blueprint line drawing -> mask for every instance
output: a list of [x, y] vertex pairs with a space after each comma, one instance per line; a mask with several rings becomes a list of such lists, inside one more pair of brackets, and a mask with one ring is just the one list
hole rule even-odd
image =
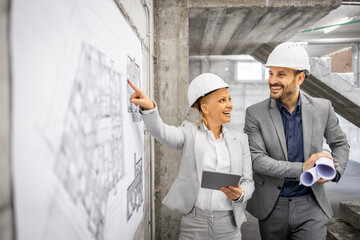
[[[12, 61], [12, 92], [13, 104], [12, 119], [13, 123], [11, 151], [13, 156], [14, 210], [15, 233], [18, 240], [67, 240], [132, 240], [144, 218], [145, 189], [144, 130], [139, 108], [130, 105], [126, 78], [130, 78], [136, 85], [141, 86], [143, 59], [143, 43], [114, 0], [68, 0], [53, 2], [42, 0], [15, 0], [12, 5], [10, 26]], [[128, 198], [131, 205], [128, 210]]]
[[79, 204], [86, 208], [88, 229], [96, 240], [104, 239], [103, 235], [108, 196], [111, 191], [116, 194], [116, 185], [124, 175], [124, 149], [122, 109], [120, 98], [122, 75], [114, 70], [114, 62], [89, 44], [82, 43], [78, 69], [72, 89], [68, 110], [64, 123], [64, 131], [54, 170], [59, 179], [75, 204]]
[[135, 152], [134, 155], [134, 179], [132, 183], [130, 185], [127, 190], [127, 221], [129, 221], [132, 215], [135, 210], [138, 211], [143, 202], [143, 180], [142, 175], [143, 177], [142, 170], [143, 160], [141, 157], [138, 161]]

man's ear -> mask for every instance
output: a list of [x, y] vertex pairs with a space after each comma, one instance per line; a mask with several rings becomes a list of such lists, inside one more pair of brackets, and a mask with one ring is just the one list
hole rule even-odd
[[305, 78], [305, 73], [304, 72], [300, 72], [297, 77], [296, 80], [296, 84], [300, 86], [303, 82]]

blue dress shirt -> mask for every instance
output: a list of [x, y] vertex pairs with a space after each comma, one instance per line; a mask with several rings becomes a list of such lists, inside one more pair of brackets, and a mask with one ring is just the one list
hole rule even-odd
[[[276, 100], [279, 110], [280, 111], [284, 129], [287, 147], [288, 153], [288, 161], [293, 162], [304, 162], [303, 132], [302, 127], [301, 104], [301, 98], [299, 94], [299, 100], [294, 110], [291, 115], [288, 110], [277, 100]], [[311, 188], [303, 185], [299, 185], [299, 181], [285, 180], [285, 181], [280, 193], [280, 197], [295, 197], [307, 195], [311, 194], [312, 192]]]

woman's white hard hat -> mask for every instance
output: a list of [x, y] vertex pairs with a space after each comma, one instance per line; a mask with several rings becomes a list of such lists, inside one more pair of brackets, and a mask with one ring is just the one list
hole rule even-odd
[[188, 88], [188, 95], [189, 107], [192, 107], [195, 102], [201, 97], [205, 96], [206, 94], [218, 89], [224, 88], [228, 88], [228, 84], [224, 82], [222, 78], [215, 74], [211, 73], [203, 73], [198, 76], [192, 80]]
[[285, 42], [278, 45], [270, 54], [265, 65], [267, 67], [282, 67], [295, 69], [300, 70], [306, 70], [310, 74], [310, 68], [309, 57], [306, 50], [304, 46], [298, 43], [294, 42]]

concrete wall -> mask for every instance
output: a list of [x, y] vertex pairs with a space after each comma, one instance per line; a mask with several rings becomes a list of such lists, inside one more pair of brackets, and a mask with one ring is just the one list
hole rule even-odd
[[331, 57], [331, 72], [342, 73], [352, 72], [352, 48], [350, 47], [337, 52], [330, 55], [329, 57]]
[[8, 240], [13, 239], [14, 235], [13, 230], [13, 215], [11, 198], [12, 200], [10, 161], [10, 144], [11, 108], [10, 110], [11, 98], [10, 64], [9, 51], [9, 41], [8, 43], [9, 30], [8, 26], [9, 22], [9, 10], [10, 0], [0, 0], [0, 75], [0, 151], [0, 240]]
[[[9, 37], [9, 23], [8, 19], [10, 11], [9, 8], [9, 0], [0, 0], [0, 96], [0, 185], [0, 240], [15, 239], [13, 219], [13, 210], [11, 198], [11, 180], [10, 171], [11, 160], [10, 151], [11, 147], [10, 143], [11, 109], [11, 83], [9, 53], [9, 45], [8, 41]], [[142, 43], [143, 57], [142, 75], [143, 89], [152, 96], [153, 76], [153, 4], [152, 0], [138, 0], [134, 1], [120, 0], [114, 0], [118, 5], [120, 10]], [[144, 216], [135, 234], [134, 239], [151, 239], [152, 233], [152, 209], [153, 195], [152, 160], [152, 141], [149, 134], [145, 130], [145, 138], [144, 167], [145, 181]], [[148, 6], [147, 10], [144, 5]]]

